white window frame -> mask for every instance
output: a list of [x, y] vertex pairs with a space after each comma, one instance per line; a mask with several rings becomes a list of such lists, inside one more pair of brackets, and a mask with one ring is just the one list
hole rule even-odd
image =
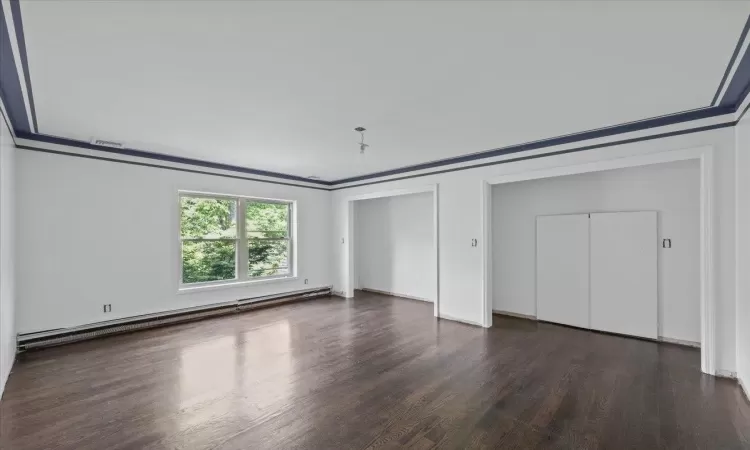
[[[296, 201], [226, 194], [179, 190], [177, 198], [178, 284], [178, 292], [185, 292], [234, 286], [296, 279], [296, 205]], [[183, 265], [181, 225], [181, 201], [183, 197], [228, 200], [236, 201], [236, 222], [237, 226], [235, 242], [235, 278], [231, 279], [190, 283], [183, 283]], [[288, 274], [260, 276], [253, 277], [249, 275], [249, 265], [248, 244], [252, 241], [247, 237], [246, 210], [247, 204], [254, 202], [284, 204], [289, 208], [287, 224], [288, 246]], [[227, 238], [225, 239], [208, 239], [211, 240], [231, 241], [234, 239]], [[202, 239], [184, 239], [198, 241]]]

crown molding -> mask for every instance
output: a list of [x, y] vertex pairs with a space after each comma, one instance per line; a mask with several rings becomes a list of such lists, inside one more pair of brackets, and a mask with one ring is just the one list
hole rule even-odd
[[[130, 158], [156, 161], [160, 164], [140, 163], [155, 167], [193, 166], [203, 170], [189, 170], [200, 173], [217, 174], [204, 169], [232, 172], [262, 177], [261, 181], [278, 180], [283, 184], [327, 190], [333, 190], [485, 166], [596, 148], [732, 126], [740, 120], [748, 108], [738, 111], [748, 97], [750, 90], [750, 54], [747, 50], [750, 31], [750, 16], [747, 20], [710, 105], [704, 107], [621, 124], [524, 143], [372, 173], [329, 181], [319, 180], [283, 173], [131, 148], [119, 149], [95, 145], [90, 143], [41, 133], [38, 128], [19, 0], [10, 0], [10, 14], [0, 6], [0, 54], [13, 54], [14, 43], [18, 51], [18, 58], [0, 58], [0, 99], [5, 108], [2, 112], [16, 138], [26, 142], [21, 148], [43, 150], [50, 144], [75, 149], [93, 150], [102, 153], [101, 157], [89, 153], [89, 157], [115, 162], [133, 163]], [[515, 154], [614, 137], [619, 135], [629, 135], [625, 139], [509, 159], [473, 164], [466, 164]], [[691, 128], [631, 138], [634, 133], [689, 123], [698, 122]], [[706, 119], [721, 118], [730, 115], [731, 120], [716, 124], [705, 125]], [[58, 149], [53, 152], [81, 156], [75, 151]], [[15, 33], [11, 37], [9, 20]]]

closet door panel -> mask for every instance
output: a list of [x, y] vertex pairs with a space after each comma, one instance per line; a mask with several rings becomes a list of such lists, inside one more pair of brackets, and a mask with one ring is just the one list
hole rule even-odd
[[537, 318], [541, 320], [585, 328], [589, 328], [589, 219], [587, 214], [579, 215], [539, 216], [536, 221], [537, 231], [536, 278]]
[[658, 332], [657, 279], [657, 212], [628, 212], [591, 214], [590, 225], [591, 328], [603, 331], [656, 339]]

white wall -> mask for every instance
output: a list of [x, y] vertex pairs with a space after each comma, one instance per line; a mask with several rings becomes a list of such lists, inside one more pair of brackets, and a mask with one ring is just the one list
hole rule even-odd
[[419, 193], [358, 201], [354, 203], [355, 213], [355, 264], [356, 282], [359, 288], [368, 288], [433, 301], [435, 293], [434, 237], [433, 222], [433, 193]]
[[[77, 325], [96, 321], [303, 288], [303, 278], [310, 278], [310, 287], [332, 284], [336, 290], [348, 292], [349, 248], [349, 235], [347, 198], [360, 195], [438, 185], [440, 314], [478, 323], [482, 317], [482, 223], [481, 192], [483, 180], [507, 174], [641, 155], [710, 145], [715, 151], [713, 167], [713, 197], [711, 225], [717, 242], [711, 260], [716, 272], [715, 296], [716, 366], [722, 372], [736, 372], [737, 354], [747, 355], [747, 332], [736, 328], [741, 316], [737, 312], [736, 288], [747, 289], [744, 279], [735, 284], [737, 263], [735, 259], [735, 177], [735, 129], [721, 129], [606, 147], [585, 151], [337, 190], [331, 193], [285, 186], [17, 150], [16, 157], [17, 221], [17, 247], [25, 249], [16, 257], [17, 329], [22, 332]], [[177, 207], [175, 199], [178, 188], [290, 199], [298, 201], [300, 226], [299, 275], [298, 281], [177, 295]], [[574, 147], [581, 143], [524, 153], [530, 155]], [[102, 303], [113, 303], [113, 313], [101, 313]], [[644, 133], [639, 132], [616, 137], [623, 140]], [[470, 247], [472, 238], [480, 239], [478, 247]], [[747, 254], [740, 252], [739, 260], [747, 262]], [[737, 347], [738, 334], [746, 339]], [[747, 359], [740, 371], [747, 373]], [[512, 154], [494, 159], [514, 158]]]
[[742, 121], [735, 127], [736, 137], [736, 163], [737, 195], [736, 201], [737, 213], [737, 312], [736, 316], [737, 338], [737, 371], [738, 377], [743, 383], [746, 389], [750, 389], [750, 114], [746, 114]]
[[[80, 325], [98, 321], [315, 287], [331, 285], [328, 260], [331, 248], [326, 243], [331, 221], [330, 193], [324, 191], [73, 157], [17, 150], [18, 224], [18, 236], [17, 281], [18, 297], [17, 328], [20, 333]], [[178, 213], [177, 190], [190, 190], [293, 200], [297, 201], [298, 236], [298, 279], [216, 290], [178, 294], [179, 268]], [[112, 303], [112, 313], [102, 313], [103, 303]]]
[[657, 211], [659, 243], [663, 237], [672, 239], [672, 249], [658, 248], [658, 336], [695, 342], [700, 342], [700, 167], [697, 159], [677, 162], [496, 185], [492, 189], [492, 204], [493, 221], [492, 236], [494, 309], [536, 317], [535, 284], [535, 221], [537, 216], [563, 214], [627, 211]]
[[[711, 145], [715, 152], [713, 166], [713, 198], [711, 224], [716, 240], [712, 261], [717, 275], [714, 290], [716, 302], [715, 318], [716, 340], [715, 359], [718, 370], [735, 371], [735, 233], [734, 132], [731, 127], [713, 130], [612, 146], [584, 151], [438, 174], [343, 189], [334, 192], [333, 205], [334, 220], [331, 241], [334, 246], [334, 285], [336, 290], [348, 292], [349, 249], [346, 240], [342, 244], [341, 239], [349, 234], [347, 198], [372, 193], [424, 187], [438, 183], [440, 314], [480, 324], [483, 316], [482, 259], [484, 241], [477, 247], [471, 247], [471, 238], [481, 238], [483, 229], [481, 192], [483, 180], [503, 175], [562, 166], [590, 163], [633, 155], [639, 155]], [[524, 153], [528, 155], [550, 152], [582, 145], [578, 143]], [[651, 131], [618, 136], [618, 140], [655, 132]], [[507, 155], [496, 159], [510, 159], [518, 155]], [[607, 141], [603, 139], [587, 142], [586, 144]]]
[[15, 359], [16, 342], [15, 337], [15, 312], [16, 300], [14, 263], [15, 243], [15, 166], [15, 159], [17, 151], [14, 147], [11, 134], [4, 121], [0, 117], [0, 397]]

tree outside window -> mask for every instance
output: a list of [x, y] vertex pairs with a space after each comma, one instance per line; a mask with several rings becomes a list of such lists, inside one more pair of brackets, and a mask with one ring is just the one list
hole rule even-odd
[[[291, 275], [291, 202], [274, 202], [245, 198], [216, 197], [182, 194], [180, 198], [180, 218], [182, 257], [182, 284], [205, 283]], [[244, 211], [244, 223], [237, 223], [237, 211]], [[237, 254], [240, 248], [246, 249], [246, 259]]]

